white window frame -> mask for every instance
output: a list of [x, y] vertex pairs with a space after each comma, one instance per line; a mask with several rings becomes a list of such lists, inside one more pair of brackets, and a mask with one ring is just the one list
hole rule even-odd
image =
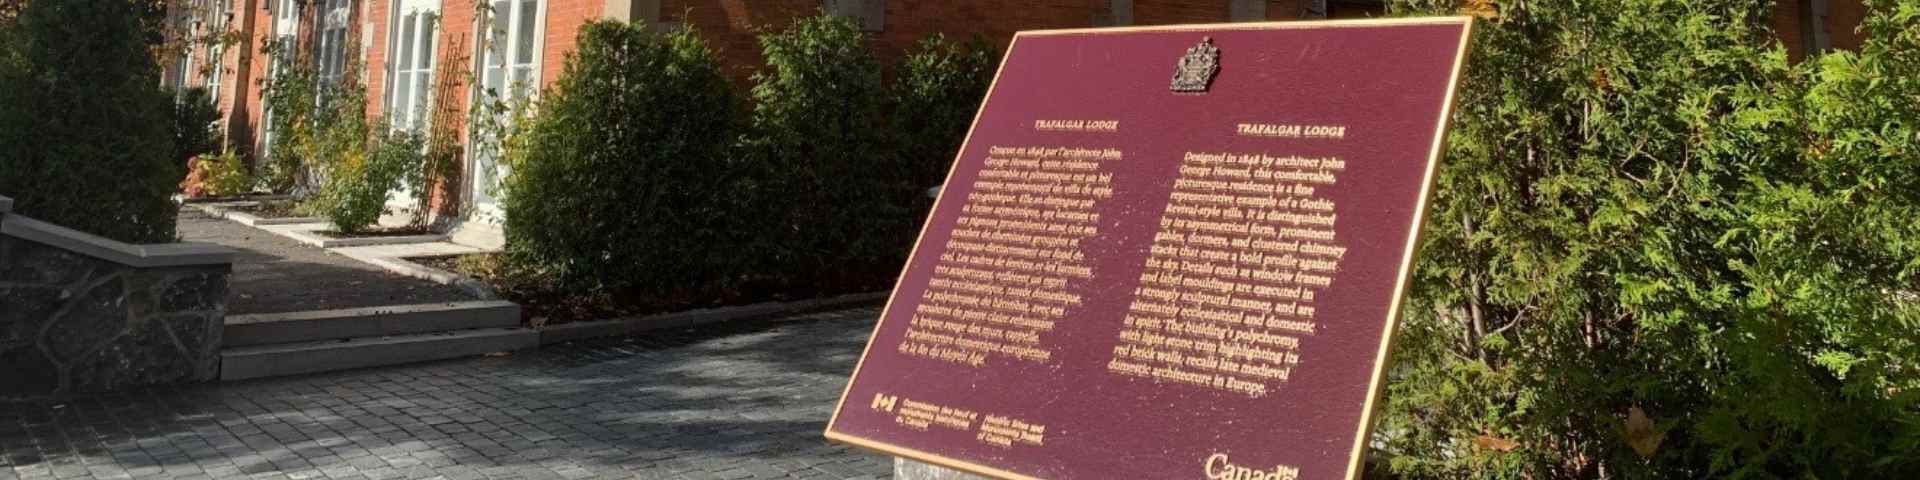
[[[508, 101], [523, 101], [537, 94], [541, 81], [542, 59], [545, 47], [546, 0], [488, 0], [490, 7], [481, 28], [476, 28], [477, 44], [483, 45], [483, 54], [478, 57], [476, 74], [480, 95], [505, 96]], [[531, 45], [522, 45], [521, 39], [527, 39]], [[500, 10], [503, 4], [507, 7], [504, 12]], [[531, 3], [533, 9], [524, 8]], [[501, 73], [496, 79], [494, 72]], [[503, 42], [506, 48], [499, 48]]]
[[[516, 103], [534, 101], [540, 94], [544, 61], [548, 0], [486, 0], [489, 6], [476, 21], [475, 44], [480, 46], [473, 65], [475, 80], [471, 101], [481, 104], [504, 100], [510, 107]], [[507, 167], [495, 161], [493, 152], [485, 152], [478, 148], [468, 148], [466, 154], [469, 166], [466, 197], [473, 217], [494, 223], [504, 216], [498, 207], [497, 183], [509, 173]], [[470, 123], [469, 134], [473, 145], [492, 142], [479, 137], [490, 132], [473, 130]], [[526, 44], [514, 40], [523, 39], [529, 40]]]
[[[191, 85], [195, 45], [190, 42], [185, 42], [181, 47], [166, 78], [163, 82], [163, 86], [170, 86], [174, 91], [176, 101], [180, 100], [185, 92]], [[192, 6], [170, 10], [169, 21], [173, 30], [185, 40], [189, 40], [193, 38], [198, 17]]]
[[[290, 48], [297, 33], [298, 25], [300, 0], [269, 0], [271, 7], [270, 41], [277, 42], [284, 48]], [[273, 141], [278, 134], [273, 127], [273, 108], [264, 108], [262, 121], [263, 129], [260, 150], [263, 156], [271, 157]], [[267, 58], [268, 78], [273, 78], [279, 74], [279, 59]]]
[[345, 69], [346, 51], [345, 46], [352, 16], [351, 0], [316, 0], [325, 2], [318, 15], [318, 27], [316, 34], [315, 63], [320, 81], [324, 84], [330, 85], [338, 82]]
[[[205, 84], [209, 93], [210, 102], [217, 107], [219, 105], [223, 86], [225, 45], [223, 41], [210, 46], [208, 57], [212, 67], [207, 74]], [[211, 12], [212, 20], [209, 24], [209, 32], [220, 36], [223, 40], [229, 25], [229, 20], [232, 9], [231, 0], [215, 0], [211, 2], [218, 10]]]
[[397, 129], [422, 129], [430, 116], [433, 90], [433, 77], [440, 30], [440, 2], [436, 0], [394, 0], [390, 16], [385, 66], [386, 74], [384, 110], [391, 127]]

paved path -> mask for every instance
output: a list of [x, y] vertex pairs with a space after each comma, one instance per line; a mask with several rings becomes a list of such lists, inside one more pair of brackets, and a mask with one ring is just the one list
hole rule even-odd
[[183, 240], [216, 243], [239, 250], [229, 284], [228, 314], [266, 313], [462, 301], [474, 299], [457, 288], [423, 280], [393, 274], [378, 267], [234, 222], [211, 217], [193, 208], [182, 208], [178, 220], [178, 231]]
[[879, 312], [866, 308], [742, 324], [704, 327], [648, 337], [557, 345], [515, 355], [87, 398], [58, 405], [0, 405], [0, 480], [60, 478], [450, 478], [566, 478], [729, 479], [756, 478], [884, 478], [890, 475], [891, 459], [823, 441], [820, 432]]

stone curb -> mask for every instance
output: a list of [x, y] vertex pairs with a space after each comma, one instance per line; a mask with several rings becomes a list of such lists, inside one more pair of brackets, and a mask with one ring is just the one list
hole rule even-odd
[[[393, 245], [440, 242], [447, 241], [448, 237], [443, 234], [345, 238], [338, 238], [321, 235], [315, 229], [290, 228], [286, 229], [267, 229], [271, 231], [305, 244], [322, 248], [331, 248], [361, 246]], [[299, 224], [303, 226], [308, 224]]]
[[404, 276], [426, 280], [459, 288], [481, 300], [493, 300], [502, 298], [489, 285], [467, 276], [414, 262], [405, 257], [364, 255], [341, 252], [336, 252], [353, 259], [380, 267], [392, 273]]
[[180, 201], [186, 204], [226, 204], [243, 203], [265, 201], [273, 201], [288, 200], [292, 199], [292, 195], [278, 194], [273, 194], [269, 195], [249, 195], [221, 197], [185, 198]]
[[473, 356], [535, 348], [539, 346], [537, 332], [522, 328], [488, 328], [482, 329], [350, 339], [343, 341], [324, 341], [237, 347], [222, 350], [220, 381], [229, 381], [395, 365]]
[[232, 209], [229, 207], [248, 205], [257, 205], [259, 201], [233, 201], [225, 202], [190, 203], [186, 205], [213, 217], [234, 221], [248, 226], [257, 227], [267, 225], [320, 224], [326, 223], [325, 219], [314, 217], [289, 217], [271, 218], [263, 217], [242, 211]]
[[226, 317], [224, 331], [224, 345], [230, 347], [415, 334], [483, 328], [513, 328], [521, 325], [520, 307], [512, 302], [494, 300], [452, 302], [240, 315]]
[[739, 306], [713, 308], [627, 318], [571, 323], [540, 327], [540, 341], [542, 345], [597, 338], [628, 336], [655, 330], [696, 326], [716, 323], [883, 304], [890, 297], [890, 292], [869, 292], [824, 298], [785, 302], [768, 302]]
[[0, 233], [17, 238], [40, 243], [132, 267], [141, 268], [205, 265], [230, 265], [236, 252], [232, 249], [215, 244], [191, 242], [156, 244], [132, 244], [116, 241], [16, 214], [9, 213], [0, 217]]
[[211, 216], [235, 222], [284, 237], [306, 245], [324, 248], [412, 244], [448, 241], [448, 235], [436, 234], [378, 237], [339, 238], [325, 236], [315, 232], [330, 225], [324, 218], [308, 217], [267, 218], [244, 212], [232, 210], [227, 207], [257, 202], [240, 201], [234, 202], [191, 204], [187, 205]]
[[262, 217], [246, 212], [229, 210], [223, 215], [227, 219], [232, 220], [248, 226], [274, 225], [325, 223], [324, 219], [317, 217], [288, 217], [272, 218]]

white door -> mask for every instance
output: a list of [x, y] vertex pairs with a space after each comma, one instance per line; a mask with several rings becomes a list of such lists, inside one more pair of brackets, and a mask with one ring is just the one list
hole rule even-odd
[[[539, 67], [543, 49], [545, 2], [541, 0], [491, 0], [488, 18], [482, 20], [486, 35], [483, 39], [486, 51], [479, 64], [479, 98], [485, 104], [500, 103], [511, 107], [529, 101], [540, 87]], [[501, 179], [510, 173], [509, 167], [497, 161], [497, 153], [487, 148], [478, 148], [471, 157], [470, 180], [474, 218], [497, 224], [503, 217], [499, 204]], [[498, 139], [488, 137], [497, 133], [483, 130], [476, 131], [475, 145], [498, 145]], [[504, 117], [501, 122], [512, 120]]]

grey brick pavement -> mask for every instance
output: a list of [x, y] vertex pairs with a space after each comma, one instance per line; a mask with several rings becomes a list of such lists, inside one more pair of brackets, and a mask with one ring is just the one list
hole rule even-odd
[[0, 480], [95, 478], [291, 479], [490, 478], [563, 479], [600, 478], [721, 479], [768, 478], [883, 478], [890, 475], [891, 459], [823, 441], [821, 430], [878, 312], [868, 308], [674, 332], [650, 337], [559, 345], [513, 355], [279, 379], [137, 392], [72, 400], [59, 404], [0, 404]]
[[182, 240], [215, 243], [237, 250], [229, 287], [227, 311], [229, 315], [351, 308], [473, 300], [472, 296], [455, 287], [394, 274], [375, 266], [318, 248], [301, 244], [266, 231], [209, 216], [193, 208], [182, 208], [178, 216], [178, 229]]

